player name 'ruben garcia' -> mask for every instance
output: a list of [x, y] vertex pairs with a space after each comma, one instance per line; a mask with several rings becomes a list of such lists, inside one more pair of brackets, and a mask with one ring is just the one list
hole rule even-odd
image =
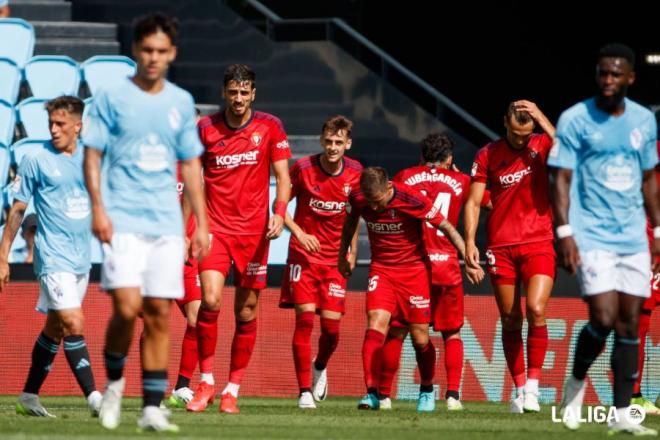
[[457, 197], [459, 195], [463, 192], [462, 183], [452, 177], [447, 175], [443, 173], [429, 173], [425, 171], [423, 172], [414, 174], [406, 179], [404, 183], [410, 186], [414, 186], [416, 184], [424, 182], [441, 182], [446, 184], [451, 187]]

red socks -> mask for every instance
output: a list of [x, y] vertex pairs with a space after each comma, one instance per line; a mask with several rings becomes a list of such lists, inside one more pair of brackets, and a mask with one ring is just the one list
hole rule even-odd
[[201, 373], [213, 373], [213, 362], [217, 343], [218, 331], [218, 319], [219, 311], [209, 311], [200, 308], [198, 313], [196, 331], [200, 370]]
[[645, 353], [646, 337], [650, 327], [651, 313], [642, 310], [639, 317], [639, 352], [638, 375], [635, 381], [633, 391], [634, 394], [638, 394], [641, 393], [641, 383], [644, 365]]
[[528, 370], [527, 377], [530, 379], [534, 379], [539, 380], [548, 346], [548, 332], [547, 325], [536, 327], [529, 325], [527, 339], [527, 366]]
[[427, 386], [432, 385], [435, 372], [436, 358], [436, 353], [435, 348], [431, 341], [429, 340], [428, 344], [421, 348], [415, 346], [416, 358], [420, 374], [420, 386]]
[[179, 370], [179, 375], [191, 379], [198, 362], [198, 347], [196, 326], [194, 327], [187, 325], [182, 342], [180, 363]]
[[390, 397], [394, 378], [400, 366], [400, 360], [403, 342], [405, 340], [388, 335], [382, 349], [382, 369], [379, 382], [379, 394], [384, 397]]
[[321, 370], [325, 369], [330, 358], [334, 352], [338, 344], [339, 338], [340, 321], [337, 319], [331, 319], [322, 317], [320, 318], [321, 330], [321, 335], [318, 342], [318, 351], [315, 362], [316, 369]]
[[377, 388], [382, 366], [382, 349], [385, 338], [384, 334], [376, 330], [371, 329], [367, 329], [364, 340], [362, 349], [363, 365], [365, 383], [367, 388]]
[[257, 330], [257, 318], [246, 322], [236, 321], [236, 328], [232, 342], [230, 368], [229, 382], [236, 384], [240, 384], [250, 359], [256, 342]]
[[502, 329], [502, 342], [507, 365], [513, 379], [515, 387], [523, 387], [525, 383], [525, 369], [524, 354], [521, 329], [509, 331]]
[[298, 383], [300, 389], [311, 389], [312, 384], [311, 363], [311, 335], [314, 323], [314, 312], [303, 312], [296, 315], [295, 332], [294, 330], [292, 345], [294, 361]]
[[459, 338], [452, 338], [444, 340], [445, 348], [445, 366], [447, 377], [447, 391], [452, 391], [458, 393], [462, 374], [464, 354], [463, 341]]

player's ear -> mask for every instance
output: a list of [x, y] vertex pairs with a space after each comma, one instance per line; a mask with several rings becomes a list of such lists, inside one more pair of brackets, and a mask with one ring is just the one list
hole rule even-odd
[[346, 145], [346, 150], [349, 150], [351, 148], [352, 144], [352, 140], [351, 138], [347, 138]]
[[253, 102], [256, 98], [256, 87], [253, 87], [251, 93], [251, 98]]
[[175, 60], [178, 52], [177, 50], [177, 46], [175, 46], [173, 45], [170, 51], [168, 62], [171, 63]]
[[630, 86], [633, 84], [634, 84], [636, 77], [635, 71], [631, 71], [628, 77], [628, 84], [626, 85]]

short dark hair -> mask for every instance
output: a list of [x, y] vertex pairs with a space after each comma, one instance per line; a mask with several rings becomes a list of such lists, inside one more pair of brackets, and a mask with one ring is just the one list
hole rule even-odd
[[533, 121], [532, 117], [527, 111], [521, 110], [517, 110], [516, 106], [514, 101], [509, 103], [505, 116], [506, 116], [508, 122], [512, 117], [519, 125], [525, 125]]
[[133, 24], [133, 42], [138, 43], [148, 36], [156, 33], [160, 31], [166, 34], [169, 38], [172, 44], [176, 45], [177, 38], [179, 27], [179, 23], [177, 18], [169, 16], [161, 12], [157, 12], [138, 17]]
[[628, 46], [620, 43], [610, 43], [600, 48], [597, 59], [599, 60], [603, 58], [622, 58], [626, 60], [629, 64], [632, 69], [635, 65], [635, 54], [633, 50]]
[[64, 110], [69, 113], [76, 115], [80, 117], [82, 116], [84, 108], [84, 102], [80, 99], [74, 96], [68, 96], [64, 95], [66, 96], [61, 96], [48, 101], [45, 103], [45, 107], [48, 113], [50, 114], [55, 111], [60, 110]]
[[389, 179], [387, 172], [384, 168], [373, 166], [371, 167], [364, 168], [360, 177], [360, 187], [362, 191], [367, 198], [380, 192], [386, 190]]
[[253, 89], [256, 85], [256, 74], [248, 65], [242, 64], [232, 64], [225, 70], [223, 82], [223, 86], [226, 87], [229, 83], [233, 81], [238, 83], [242, 83], [246, 81], [250, 81]]
[[336, 134], [340, 131], [345, 131], [348, 138], [351, 138], [351, 135], [353, 123], [350, 119], [342, 115], [337, 115], [327, 119], [322, 126], [321, 137], [326, 131], [330, 131], [332, 134]]
[[422, 153], [422, 157], [425, 162], [444, 162], [449, 156], [453, 155], [453, 147], [454, 145], [451, 139], [446, 135], [438, 133], [431, 133], [424, 138], [421, 143]]

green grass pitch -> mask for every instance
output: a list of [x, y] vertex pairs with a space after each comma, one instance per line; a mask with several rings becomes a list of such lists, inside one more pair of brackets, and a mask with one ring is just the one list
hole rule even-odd
[[[174, 410], [171, 420], [180, 425], [181, 433], [176, 435], [136, 434], [136, 422], [140, 408], [140, 399], [124, 398], [122, 423], [116, 431], [106, 431], [89, 414], [83, 397], [44, 397], [43, 404], [58, 418], [50, 419], [20, 416], [14, 413], [15, 396], [0, 396], [0, 439], [45, 439], [49, 440], [98, 439], [128, 439], [150, 437], [174, 437], [182, 439], [296, 439], [411, 439], [415, 440], [504, 439], [536, 440], [568, 438], [603, 439], [607, 434], [606, 425], [586, 424], [576, 433], [569, 432], [560, 424], [552, 423], [550, 407], [544, 405], [540, 414], [511, 415], [507, 412], [508, 404], [465, 402], [466, 411], [448, 414], [442, 401], [437, 402], [436, 412], [429, 414], [418, 414], [415, 410], [415, 402], [393, 401], [393, 411], [358, 411], [356, 407], [357, 399], [331, 398], [319, 405], [317, 410], [298, 410], [295, 399], [254, 398], [246, 397], [240, 399], [241, 415], [222, 415], [217, 412], [217, 403], [200, 414], [187, 413], [182, 410]], [[644, 425], [660, 430], [660, 416], [648, 416]]]

